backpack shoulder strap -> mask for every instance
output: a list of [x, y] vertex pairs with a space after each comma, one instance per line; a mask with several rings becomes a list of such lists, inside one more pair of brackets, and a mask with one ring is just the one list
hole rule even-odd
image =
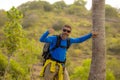
[[55, 35], [57, 39], [56, 44], [56, 45], [51, 49], [52, 51], [59, 47], [61, 42], [61, 38], [60, 35]]
[[[57, 38], [56, 44], [55, 47], [54, 47], [51, 49], [52, 51], [59, 47], [61, 42], [61, 38], [60, 35], [55, 35]], [[67, 41], [67, 50], [70, 46], [70, 38], [68, 38]]]
[[59, 48], [58, 47], [60, 46], [61, 40], [61, 39], [60, 35], [56, 35], [57, 39], [57, 41], [55, 47]]
[[68, 38], [67, 41], [67, 50], [70, 46], [70, 38]]

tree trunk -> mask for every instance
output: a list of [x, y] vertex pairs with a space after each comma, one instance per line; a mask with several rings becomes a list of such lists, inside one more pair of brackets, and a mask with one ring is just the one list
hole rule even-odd
[[8, 63], [4, 73], [3, 80], [6, 80], [6, 77], [9, 70], [10, 64], [10, 62], [11, 56], [8, 56]]
[[105, 44], [106, 46], [105, 37], [105, 0], [92, 0], [92, 11], [93, 27], [93, 31], [98, 32], [98, 34], [97, 38], [93, 38], [92, 42], [93, 46], [92, 44], [92, 51], [93, 49], [92, 54], [92, 58], [91, 67], [88, 80], [106, 80], [106, 62], [105, 64], [106, 56], [106, 51]]

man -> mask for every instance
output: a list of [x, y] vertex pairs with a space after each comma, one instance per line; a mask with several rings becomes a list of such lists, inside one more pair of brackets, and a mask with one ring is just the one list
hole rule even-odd
[[[50, 29], [47, 31], [41, 36], [40, 40], [41, 42], [45, 42], [50, 43], [50, 54], [51, 58], [46, 61], [45, 65], [44, 65], [42, 70], [40, 74], [42, 76], [44, 76], [44, 80], [69, 80], [68, 74], [65, 68], [66, 54], [67, 48], [59, 47], [58, 47], [54, 50], [53, 51], [51, 50], [56, 44], [57, 40], [57, 36], [48, 36], [48, 35], [53, 33], [55, 31], [52, 29]], [[76, 38], [69, 38], [69, 37], [70, 34], [72, 30], [71, 26], [67, 25], [65, 25], [62, 29], [62, 33], [59, 35], [61, 39], [60, 44], [60, 46], [64, 46], [67, 47], [67, 38], [68, 40], [68, 37], [70, 41], [70, 45], [72, 45], [74, 43], [80, 43], [85, 41], [92, 37], [96, 37], [97, 34], [93, 32], [88, 34], [81, 37]]]

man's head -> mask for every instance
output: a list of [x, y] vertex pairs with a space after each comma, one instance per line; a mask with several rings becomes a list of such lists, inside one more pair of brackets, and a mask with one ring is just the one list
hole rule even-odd
[[62, 37], [67, 38], [70, 34], [72, 29], [71, 26], [67, 25], [64, 25], [62, 29]]

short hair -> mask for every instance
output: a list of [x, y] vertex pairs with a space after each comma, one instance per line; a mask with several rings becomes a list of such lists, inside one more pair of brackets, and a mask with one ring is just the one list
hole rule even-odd
[[72, 30], [71, 26], [67, 25], [64, 25], [63, 29], [65, 27], [70, 28], [70, 30]]

